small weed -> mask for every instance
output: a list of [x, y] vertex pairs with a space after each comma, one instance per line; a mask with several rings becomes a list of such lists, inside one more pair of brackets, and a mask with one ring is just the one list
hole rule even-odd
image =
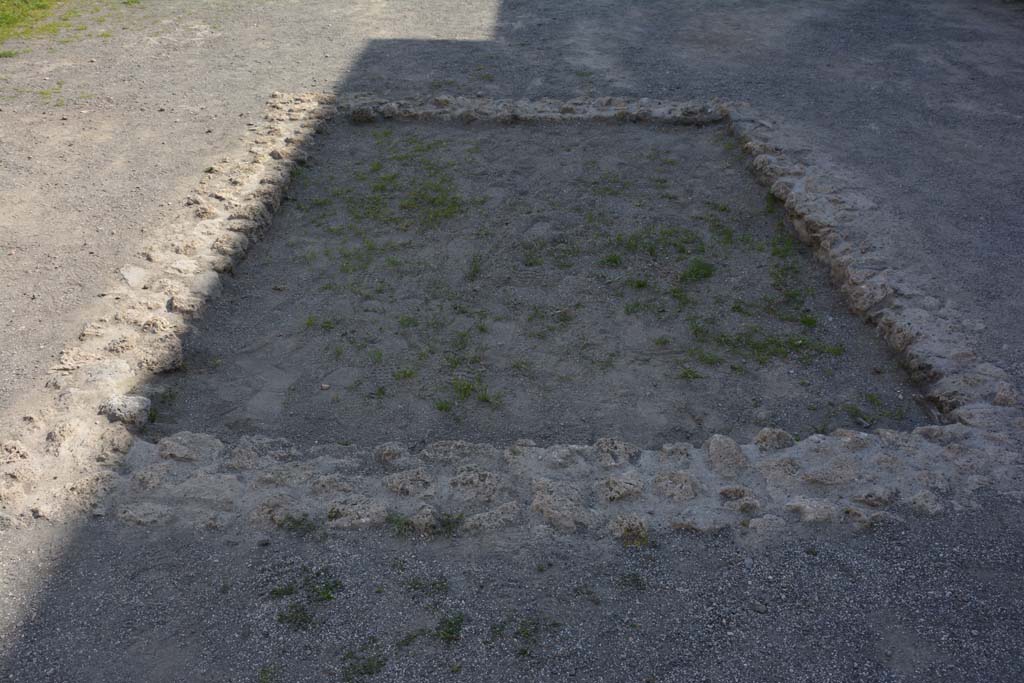
[[688, 322], [691, 334], [696, 341], [701, 342], [705, 342], [709, 340], [711, 335], [711, 329], [707, 320], [696, 317], [689, 317]]
[[528, 374], [532, 372], [533, 368], [531, 362], [525, 359], [516, 359], [510, 363], [510, 367], [514, 370], [522, 374]]
[[624, 306], [624, 312], [629, 315], [638, 315], [644, 313], [656, 313], [660, 311], [660, 308], [657, 303], [650, 301], [639, 301], [629, 303]]
[[480, 256], [475, 253], [471, 259], [469, 268], [466, 274], [466, 279], [469, 281], [474, 281], [478, 279], [482, 271], [482, 265]]
[[449, 646], [453, 645], [461, 639], [463, 625], [465, 618], [462, 613], [455, 613], [457, 614], [445, 616], [440, 619], [434, 632], [437, 638], [445, 644]]
[[618, 267], [622, 265], [622, 258], [620, 254], [616, 253], [611, 253], [602, 258], [599, 262], [600, 265], [611, 267]]
[[865, 427], [869, 427], [875, 422], [875, 418], [862, 409], [858, 406], [853, 404], [844, 404], [843, 407], [844, 412], [852, 419], [856, 422]]
[[841, 355], [844, 351], [843, 347], [836, 345], [829, 345], [798, 336], [788, 336], [782, 337], [770, 335], [755, 327], [750, 327], [734, 335], [722, 334], [716, 337], [717, 343], [738, 353], [753, 357], [759, 364], [764, 365], [774, 358], [784, 358], [795, 355], [805, 360], [816, 355]]
[[735, 240], [735, 234], [733, 229], [717, 221], [714, 225], [710, 226], [710, 231], [722, 245], [729, 246], [733, 244]]
[[418, 326], [420, 324], [416, 318], [406, 315], [404, 315], [399, 317], [398, 321], [401, 328], [409, 328]]
[[389, 512], [385, 519], [385, 524], [391, 531], [394, 536], [401, 538], [412, 535], [415, 531], [415, 526], [411, 519], [398, 513], [393, 512]]
[[773, 238], [771, 242], [771, 255], [778, 258], [787, 258], [793, 255], [796, 245], [795, 241], [790, 235], [783, 233], [777, 233]]
[[393, 378], [397, 380], [405, 380], [414, 378], [416, 375], [416, 370], [411, 368], [401, 368], [403, 369], [396, 370], [393, 374]]
[[470, 398], [473, 394], [476, 388], [476, 383], [465, 379], [456, 377], [452, 379], [452, 387], [455, 393], [457, 400], [464, 401]]
[[709, 367], [714, 367], [720, 365], [724, 360], [722, 357], [699, 347], [689, 350], [689, 355], [697, 362]]
[[451, 536], [455, 535], [461, 526], [464, 520], [464, 515], [460, 513], [456, 514], [446, 513], [442, 513], [438, 518], [436, 529], [437, 533], [444, 536]]
[[449, 585], [447, 579], [443, 575], [433, 579], [428, 579], [420, 577], [415, 577], [406, 582], [405, 586], [410, 591], [418, 593], [423, 593], [439, 595], [448, 593], [449, 589]]
[[674, 287], [668, 291], [670, 296], [676, 302], [679, 308], [683, 308], [694, 303], [692, 296], [683, 287]]
[[434, 402], [434, 406], [438, 411], [447, 413], [452, 411], [453, 406], [451, 402], [447, 400], [438, 400]]
[[666, 336], [660, 336], [655, 338], [653, 342], [655, 346], [663, 348], [668, 346], [671, 342], [670, 338]]
[[600, 196], [620, 196], [629, 188], [630, 183], [624, 180], [616, 174], [611, 172], [605, 172], [596, 180], [589, 183], [594, 194]]
[[295, 583], [289, 583], [271, 589], [269, 593], [270, 597], [276, 599], [293, 595], [296, 593], [297, 589]]
[[374, 349], [370, 351], [369, 355], [371, 362], [375, 365], [380, 365], [383, 361], [383, 352], [379, 349]]
[[418, 629], [407, 634], [397, 641], [396, 642], [396, 647], [403, 648], [410, 646], [419, 638], [430, 634], [432, 632], [427, 629]]
[[18, 53], [12, 50], [0, 50], [0, 58], [11, 58], [15, 57]]
[[684, 271], [679, 274], [679, 280], [682, 282], [694, 282], [710, 278], [714, 273], [714, 266], [710, 263], [698, 258], [692, 260]]
[[628, 286], [634, 289], [639, 290], [648, 289], [649, 284], [648, 280], [644, 279], [631, 279], [626, 282]]
[[493, 407], [497, 407], [503, 405], [503, 400], [500, 394], [491, 393], [485, 385], [480, 384], [477, 388], [477, 398], [480, 402]]
[[676, 376], [678, 379], [693, 380], [702, 379], [703, 377], [700, 373], [686, 365], [681, 366]]
[[295, 630], [307, 630], [313, 623], [313, 616], [303, 604], [297, 602], [293, 603], [283, 610], [278, 612], [277, 617], [278, 623], [284, 624]]
[[366, 652], [369, 648], [364, 646], [362, 653], [348, 652], [344, 655], [344, 659], [347, 663], [341, 672], [344, 681], [348, 683], [363, 678], [371, 677], [379, 673], [385, 668], [387, 661], [384, 655], [377, 652]]
[[259, 670], [257, 679], [258, 683], [274, 683], [277, 679], [277, 673], [275, 667], [264, 666]]
[[300, 515], [295, 515], [287, 514], [280, 518], [275, 520], [277, 527], [283, 530], [302, 536], [310, 535], [318, 530], [318, 525], [304, 513]]
[[535, 267], [543, 265], [544, 261], [543, 257], [545, 246], [542, 242], [537, 241], [522, 244], [523, 255], [522, 260], [523, 265], [529, 267]]
[[573, 591], [573, 595], [586, 599], [594, 605], [599, 605], [601, 602], [600, 598], [594, 590], [589, 586], [585, 584], [581, 584], [574, 587]]
[[817, 318], [813, 315], [808, 313], [805, 313], [800, 316], [799, 320], [800, 324], [806, 328], [811, 329], [815, 328], [817, 326], [818, 322]]

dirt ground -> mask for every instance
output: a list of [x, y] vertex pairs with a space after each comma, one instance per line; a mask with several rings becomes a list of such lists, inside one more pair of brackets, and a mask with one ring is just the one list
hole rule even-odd
[[317, 140], [273, 226], [188, 341], [188, 369], [147, 390], [156, 404], [149, 435], [186, 430], [215, 432], [229, 438], [257, 432], [309, 442], [412, 443], [454, 438], [506, 444], [525, 437], [541, 443], [587, 443], [612, 435], [652, 448], [675, 441], [701, 442], [715, 432], [750, 441], [760, 428], [772, 424], [802, 435], [842, 427], [909, 428], [924, 421], [904, 374], [868, 327], [845, 311], [822, 269], [790, 234], [779, 208], [751, 178], [725, 130], [625, 125], [444, 126], [431, 124], [337, 125]]
[[[255, 429], [300, 440], [378, 442], [401, 430], [408, 441], [464, 435], [511, 442], [527, 423], [543, 425], [534, 439], [588, 441], [613, 431], [646, 444], [677, 438], [699, 440], [728, 423], [743, 438], [767, 421], [803, 433], [840, 426], [909, 428], [920, 421], [909, 388], [868, 330], [843, 315], [817, 267], [797, 248], [787, 257], [763, 195], [713, 130], [603, 134], [596, 145], [587, 131], [486, 130], [493, 147], [462, 131], [427, 125], [418, 134], [445, 147], [409, 143], [405, 127], [338, 127], [323, 139], [266, 241], [258, 245], [193, 336], [189, 371], [155, 388], [152, 438], [187, 426], [234, 436]], [[956, 1], [542, 3], [532, 2], [335, 3], [328, 0], [71, 1], [59, 34], [3, 45], [0, 73], [0, 424], [21, 420], [59, 350], [81, 330], [82, 312], [149, 237], [170, 219], [205, 168], [238, 151], [238, 139], [273, 90], [371, 91], [386, 96], [443, 92], [508, 97], [603, 95], [745, 100], [783, 120], [815, 150], [844, 165], [893, 219], [870, 242], [887, 245], [907, 268], [931, 273], [972, 320], [982, 355], [1024, 380], [1020, 296], [1024, 9], [1012, 1]], [[903, 509], [904, 523], [857, 532], [793, 526], [769, 545], [742, 544], [727, 532], [670, 534], [641, 549], [576, 536], [394, 537], [383, 531], [306, 535], [302, 524], [225, 531], [129, 526], [102, 513], [67, 527], [40, 520], [26, 529], [0, 531], [0, 672], [12, 680], [466, 680], [1015, 681], [1021, 679], [1021, 502], [1001, 497], [929, 518]], [[439, 174], [417, 175], [424, 163], [459, 164], [449, 184], [424, 189], [454, 212], [428, 215], [402, 192]], [[783, 295], [772, 276], [782, 262], [806, 296], [797, 306], [768, 307], [760, 294]], [[439, 224], [425, 234], [400, 230], [403, 209]], [[674, 239], [649, 251], [647, 223], [665, 225]], [[506, 219], [509, 233], [479, 234], [482, 216]], [[413, 151], [391, 189], [384, 164]], [[400, 219], [373, 213], [377, 186]], [[528, 397], [543, 390], [557, 409], [543, 412]], [[550, 214], [575, 217], [561, 236]], [[754, 325], [781, 345], [743, 332]]]

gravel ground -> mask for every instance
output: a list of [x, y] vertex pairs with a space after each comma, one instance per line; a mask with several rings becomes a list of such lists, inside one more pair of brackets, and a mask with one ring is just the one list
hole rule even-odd
[[[1, 416], [24, 412], [56, 352], [79, 331], [81, 310], [210, 165], [227, 153], [272, 90], [370, 90], [394, 96], [428, 90], [513, 97], [625, 94], [676, 99], [722, 97], [748, 100], [862, 179], [864, 192], [892, 213], [897, 229], [875, 237], [946, 285], [945, 295], [977, 319], [983, 355], [1024, 379], [1024, 305], [1019, 296], [1024, 80], [1024, 12], [1019, 3], [946, 1], [545, 3], [372, 3], [145, 0], [137, 6], [103, 3], [65, 35], [3, 46], [19, 54], [0, 59], [0, 205]], [[980, 511], [950, 514], [865, 536], [844, 536], [829, 528], [807, 538], [780, 539], [765, 548], [747, 548], [726, 537], [673, 536], [640, 553], [512, 537], [493, 547], [459, 539], [430, 544], [366, 535], [328, 544], [275, 537], [264, 547], [251, 536], [168, 534], [95, 520], [78, 529], [37, 528], [0, 535], [0, 616], [6, 625], [27, 619], [6, 637], [2, 670], [12, 680], [354, 680], [377, 669], [374, 680], [514, 679], [659, 680], [887, 680], [1012, 681], [1021, 680], [1021, 509], [1009, 501], [989, 501]], [[295, 565], [304, 561], [315, 571], [325, 565], [344, 584], [330, 600]], [[420, 596], [401, 565], [427, 577], [445, 574], [449, 587], [444, 596]], [[298, 595], [280, 604], [269, 591], [296, 582]], [[460, 638], [448, 646], [441, 635], [455, 632], [459, 613], [465, 615]], [[402, 649], [396, 642], [418, 628], [430, 630]], [[309, 630], [292, 633], [287, 623], [302, 625], [304, 610], [313, 615]]]
[[650, 448], [677, 441], [702, 442], [716, 432], [747, 442], [768, 424], [801, 435], [843, 427], [910, 429], [926, 421], [904, 373], [869, 327], [845, 311], [825, 272], [790, 234], [778, 209], [744, 167], [742, 154], [721, 127], [622, 125], [446, 125], [411, 123], [369, 126], [338, 122], [317, 139], [266, 239], [253, 251], [189, 338], [187, 371], [171, 374], [150, 390], [156, 406], [146, 438], [182, 430], [214, 432], [228, 439], [254, 432], [310, 443], [341, 440], [361, 445], [455, 439], [508, 445], [523, 437], [542, 443], [588, 443], [610, 435]]
[[[129, 528], [101, 520], [84, 524], [48, 579], [0, 667], [13, 680], [54, 681], [562, 681], [958, 681], [1019, 681], [1024, 674], [1020, 635], [1024, 628], [1021, 507], [986, 500], [982, 511], [954, 514], [863, 534], [836, 534], [835, 529], [805, 530], [759, 548], [738, 543], [731, 537], [675, 534], [644, 550], [592, 545], [580, 539], [511, 536], [423, 541], [379, 533], [318, 540], [275, 532], [263, 537], [246, 530], [209, 535]], [[0, 610], [19, 609], [16, 601]]]
[[203, 171], [226, 152], [272, 90], [315, 89], [370, 90], [395, 96], [429, 89], [510, 97], [604, 93], [680, 98], [743, 98], [801, 132], [812, 146], [861, 176], [865, 193], [892, 211], [899, 229], [876, 238], [891, 241], [905, 257], [949, 285], [943, 293], [985, 326], [978, 339], [986, 356], [1024, 378], [1019, 289], [1022, 168], [1020, 164], [1024, 102], [1024, 12], [1018, 2], [675, 2], [556, 4], [535, 2], [402, 4], [218, 0], [201, 4], [170, 0], [124, 7], [118, 3], [79, 19], [88, 30], [70, 32], [70, 38], [6, 44], [19, 54], [0, 60], [0, 138], [3, 142], [0, 232], [0, 310], [3, 314], [0, 402], [5, 415], [17, 415], [63, 342], [78, 332], [80, 311]]

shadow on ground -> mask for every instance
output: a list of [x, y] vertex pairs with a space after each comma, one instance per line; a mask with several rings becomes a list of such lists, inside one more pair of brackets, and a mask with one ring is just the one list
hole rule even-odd
[[[75, 530], [56, 569], [44, 580], [0, 667], [13, 680], [39, 681], [560, 680], [933, 681], [1013, 681], [1023, 676], [1019, 653], [1023, 628], [1021, 508], [1004, 501], [984, 501], [982, 508], [851, 537], [829, 529], [779, 540], [767, 548], [745, 548], [726, 536], [672, 536], [647, 549], [586, 546], [574, 540], [531, 538], [413, 540], [352, 532], [324, 539], [301, 530], [240, 528], [217, 532], [127, 527], [111, 519], [90, 519]], [[782, 116], [803, 106], [802, 81], [819, 80], [817, 123], [833, 119], [849, 133], [834, 147], [886, 180], [909, 188], [899, 207], [920, 219], [971, 208], [958, 195], [986, 200], [987, 245], [976, 247], [1003, 265], [1015, 256], [1007, 183], [1020, 174], [1004, 155], [992, 154], [993, 174], [953, 189], [943, 171], [960, 148], [1000, 146], [958, 118], [978, 116], [1004, 135], [1013, 128], [1012, 114], [991, 105], [979, 114], [971, 100], [972, 81], [998, 82], [1000, 68], [1020, 69], [1019, 55], [986, 73], [979, 59], [903, 42], [904, 33], [920, 15], [922, 3], [886, 4], [888, 23], [881, 29], [872, 2], [837, 11], [829, 2], [797, 5], [780, 13], [767, 3], [734, 14], [717, 4], [691, 21], [682, 8], [598, 5], [606, 23], [572, 6], [536, 9], [508, 2], [493, 43], [375, 41], [337, 90], [391, 92], [447, 89], [505, 95], [625, 91], [681, 98], [699, 91], [777, 102]], [[926, 122], [957, 131], [909, 160], [869, 141], [880, 127], [900, 127], [913, 140]], [[981, 46], [986, 31], [959, 23], [966, 9], [947, 2], [929, 16], [932, 39]], [[909, 239], [907, 253], [931, 238], [956, 246], [978, 234], [967, 218], [937, 223], [940, 234]], [[660, 51], [681, 51], [686, 57], [672, 64], [674, 89], [661, 86]], [[563, 54], [574, 72], [547, 78], [549, 53]], [[972, 291], [1007, 292], [995, 266]], [[720, 63], [719, 46], [742, 44], [744, 65]], [[938, 268], [964, 264], [953, 247], [925, 265]], [[934, 80], [910, 97], [903, 89], [924, 73]], [[837, 52], [830, 45], [855, 42], [860, 49]]]

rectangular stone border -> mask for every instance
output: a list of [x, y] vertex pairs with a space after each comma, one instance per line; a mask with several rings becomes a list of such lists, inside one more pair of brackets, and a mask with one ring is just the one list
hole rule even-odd
[[876, 327], [936, 408], [936, 418], [999, 434], [1024, 434], [1019, 400], [1004, 371], [978, 357], [956, 310], [930, 293], [937, 290], [926, 277], [903, 268], [869, 240], [885, 213], [855, 188], [838, 167], [813, 155], [744, 103], [665, 102], [645, 99], [601, 98], [517, 101], [442, 96], [391, 101], [369, 95], [273, 94], [261, 124], [251, 124], [243, 141], [247, 151], [237, 160], [226, 159], [207, 169], [177, 222], [141, 253], [139, 261], [119, 269], [120, 284], [103, 294], [77, 345], [63, 350], [36, 411], [25, 417], [13, 439], [0, 443], [0, 527], [36, 517], [63, 518], [90, 507], [106, 486], [110, 463], [130, 448], [134, 438], [127, 427], [145, 425], [150, 404], [145, 397], [124, 395], [157, 374], [183, 367], [182, 334], [220, 287], [219, 273], [229, 272], [273, 218], [295, 167], [305, 162], [307, 141], [331, 118], [340, 114], [357, 123], [381, 120], [527, 122], [644, 122], [683, 125], [725, 124], [751, 158], [755, 174], [782, 202], [798, 235], [826, 265], [852, 310]]

